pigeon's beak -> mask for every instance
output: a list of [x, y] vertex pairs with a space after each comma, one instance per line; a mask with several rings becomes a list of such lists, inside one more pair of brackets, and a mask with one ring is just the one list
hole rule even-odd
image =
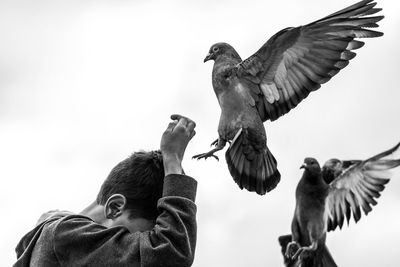
[[304, 163], [300, 166], [300, 169], [305, 169], [307, 165]]
[[209, 52], [205, 58], [204, 61], [204, 63], [212, 59], [213, 59], [214, 54], [210, 52]]

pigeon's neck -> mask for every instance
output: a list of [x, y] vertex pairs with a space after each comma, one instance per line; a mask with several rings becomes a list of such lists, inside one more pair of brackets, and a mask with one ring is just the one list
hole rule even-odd
[[318, 173], [312, 173], [305, 171], [296, 189], [296, 198], [298, 199], [309, 200], [313, 203], [318, 200], [323, 202], [327, 195], [328, 190], [328, 186], [324, 182], [322, 178], [321, 173], [317, 174]]
[[322, 174], [319, 170], [319, 172], [315, 171], [305, 170], [303, 174], [302, 181], [303, 179], [305, 183], [315, 185], [323, 184]]
[[236, 51], [230, 51], [218, 56], [215, 60], [215, 64], [228, 64], [235, 65], [241, 62], [241, 58], [240, 57], [237, 53]]

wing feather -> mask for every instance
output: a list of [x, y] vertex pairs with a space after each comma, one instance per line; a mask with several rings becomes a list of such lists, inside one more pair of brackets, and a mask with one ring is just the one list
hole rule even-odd
[[[339, 170], [335, 173], [339, 173], [329, 185], [330, 187], [328, 196], [326, 200], [326, 210], [328, 217], [327, 227], [328, 231], [335, 230], [337, 227], [342, 228], [344, 217], [349, 222], [351, 215], [357, 223], [361, 217], [361, 208], [366, 216], [372, 210], [372, 206], [377, 204], [376, 199], [380, 197], [380, 193], [384, 190], [385, 186], [389, 181], [389, 170], [400, 166], [400, 159], [389, 159], [385, 158], [399, 149], [400, 143], [394, 147], [369, 159], [362, 161], [349, 161], [346, 163], [340, 161], [338, 165], [338, 160], [330, 160], [324, 166], [323, 175], [327, 175], [330, 173], [326, 170], [334, 166], [338, 166]], [[339, 169], [346, 165], [347, 169]], [[325, 181], [328, 178], [324, 177]]]
[[[371, 0], [365, 0], [357, 3], [316, 21], [303, 26], [286, 28], [275, 34], [254, 54], [237, 65], [239, 79], [248, 81], [259, 87], [257, 94], [254, 98], [259, 114], [263, 121], [276, 119], [285, 114], [295, 107], [313, 91], [319, 89], [321, 84], [326, 83], [342, 69], [346, 67], [351, 59], [355, 57], [355, 53], [351, 51], [362, 47], [365, 43], [354, 38], [368, 38], [382, 36], [381, 32], [368, 29], [378, 27], [378, 23], [384, 16], [366, 16], [375, 14], [382, 9], [375, 8], [376, 3]], [[261, 100], [265, 105], [258, 104]]]

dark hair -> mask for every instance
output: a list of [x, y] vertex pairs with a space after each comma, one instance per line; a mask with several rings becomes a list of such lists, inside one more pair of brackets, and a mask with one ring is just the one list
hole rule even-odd
[[127, 200], [126, 208], [130, 211], [130, 216], [135, 217], [140, 217], [154, 220], [157, 216], [157, 200], [162, 196], [164, 172], [161, 151], [151, 151], [149, 152], [141, 151], [134, 153], [129, 157], [116, 165], [103, 183], [97, 197], [97, 204], [104, 205], [110, 196], [114, 194], [121, 194], [125, 196]]

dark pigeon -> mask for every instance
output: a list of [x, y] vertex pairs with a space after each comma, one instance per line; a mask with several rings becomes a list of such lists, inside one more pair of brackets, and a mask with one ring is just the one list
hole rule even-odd
[[[285, 266], [320, 267], [329, 267], [337, 266], [334, 261], [325, 244], [326, 238], [326, 233], [342, 227], [345, 220], [349, 223], [352, 215], [356, 223], [361, 219], [361, 208], [366, 216], [372, 209], [371, 205], [377, 205], [376, 200], [389, 181], [389, 170], [400, 166], [400, 159], [389, 159], [389, 156], [399, 149], [400, 143], [394, 147], [367, 160], [342, 161], [333, 159], [326, 162], [321, 170], [319, 163], [313, 158], [306, 158], [303, 165], [304, 173], [296, 189], [296, 205], [294, 217], [292, 221], [292, 233], [290, 243], [288, 235], [282, 236], [279, 239], [284, 255]], [[325, 176], [329, 172], [329, 179], [334, 178], [329, 184], [325, 182]]]
[[213, 45], [204, 61], [214, 60], [214, 65], [212, 73], [212, 83], [222, 111], [218, 128], [219, 138], [211, 144], [216, 146], [209, 152], [193, 156], [198, 159], [212, 157], [219, 158], [213, 154], [224, 148], [227, 142], [231, 142], [226, 154], [226, 159], [230, 173], [241, 189], [245, 188], [250, 191], [254, 191], [262, 195], [276, 187], [280, 180], [280, 174], [277, 168], [277, 162], [267, 146], [266, 141], [266, 134], [263, 124], [266, 120], [274, 121], [294, 108], [313, 91], [317, 90], [324, 83], [328, 81], [342, 69], [348, 65], [349, 61], [357, 55], [351, 51], [362, 47], [364, 43], [355, 39], [382, 36], [383, 33], [369, 29], [377, 26], [383, 16], [369, 16], [381, 11], [372, 0], [365, 0], [309, 24], [302, 26], [283, 29], [270, 38], [255, 54], [243, 61], [239, 55], [232, 46], [226, 43], [217, 43]]

